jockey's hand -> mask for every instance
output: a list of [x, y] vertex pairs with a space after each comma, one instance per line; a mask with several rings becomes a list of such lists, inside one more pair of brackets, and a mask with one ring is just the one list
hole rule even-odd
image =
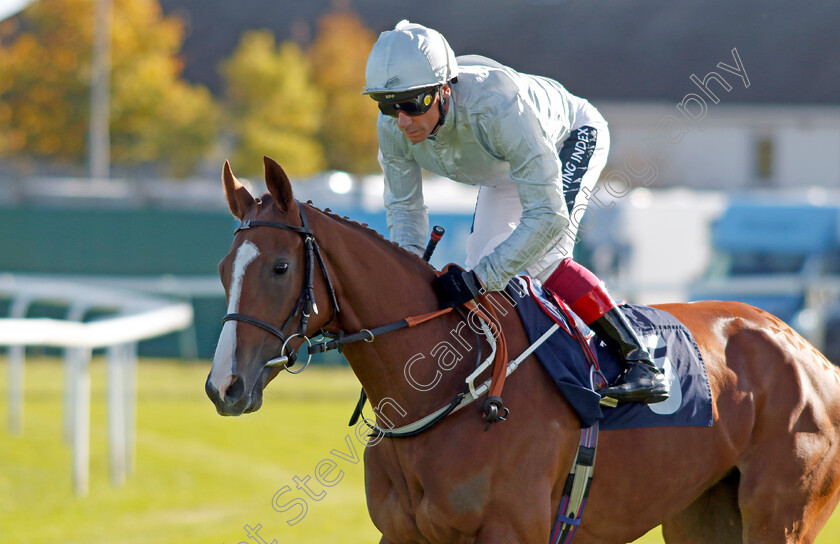
[[474, 299], [485, 291], [477, 275], [471, 270], [467, 271], [455, 266], [450, 266], [446, 271], [433, 281], [432, 285], [439, 301], [440, 307], [444, 308], [457, 306]]

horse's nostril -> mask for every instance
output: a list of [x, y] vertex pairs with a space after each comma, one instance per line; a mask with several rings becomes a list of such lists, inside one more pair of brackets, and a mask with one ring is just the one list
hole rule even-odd
[[224, 400], [226, 404], [231, 405], [240, 400], [244, 391], [244, 387], [243, 380], [237, 375], [233, 375], [230, 382], [224, 391]]

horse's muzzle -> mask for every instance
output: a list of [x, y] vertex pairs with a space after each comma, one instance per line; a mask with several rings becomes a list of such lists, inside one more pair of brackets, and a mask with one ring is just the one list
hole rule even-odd
[[205, 384], [205, 391], [210, 400], [213, 402], [219, 414], [227, 416], [236, 416], [255, 409], [250, 406], [251, 402], [251, 394], [246, 394], [244, 380], [240, 374], [235, 374], [230, 377], [228, 382], [221, 392], [212, 384], [209, 377]]

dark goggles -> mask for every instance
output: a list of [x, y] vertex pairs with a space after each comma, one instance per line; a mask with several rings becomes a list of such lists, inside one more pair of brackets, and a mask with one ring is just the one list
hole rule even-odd
[[437, 91], [437, 87], [425, 89], [415, 96], [400, 100], [395, 102], [377, 101], [379, 109], [384, 115], [392, 117], [398, 117], [398, 112], [402, 112], [411, 117], [422, 115], [427, 112], [431, 107], [434, 102], [434, 96]]

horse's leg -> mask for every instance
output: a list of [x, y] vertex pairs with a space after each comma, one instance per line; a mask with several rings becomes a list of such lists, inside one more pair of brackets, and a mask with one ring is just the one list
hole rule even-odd
[[775, 318], [768, 317], [760, 330], [743, 330], [730, 338], [727, 355], [747, 361], [740, 380], [754, 392], [757, 410], [751, 446], [736, 464], [741, 473], [738, 494], [738, 503], [742, 514], [744, 544], [811, 544], [839, 499], [840, 483], [840, 379], [824, 358], [789, 328]]
[[536, 523], [526, 531], [517, 531], [513, 524], [507, 524], [500, 522], [493, 522], [485, 523], [476, 537], [474, 544], [543, 544], [549, 541], [549, 534], [540, 530], [534, 531], [534, 527], [541, 524]]
[[662, 524], [663, 538], [667, 544], [738, 544], [742, 543], [742, 525], [740, 512], [738, 506], [738, 493], [739, 473], [735, 469], [732, 473], [709, 489], [684, 510]]
[[[692, 305], [672, 305], [667, 307], [694, 332], [704, 351], [708, 365], [716, 356], [726, 360], [728, 372], [721, 374], [722, 382], [710, 375], [713, 391], [716, 383], [722, 387], [717, 403], [722, 425], [737, 421], [749, 424], [747, 428], [731, 435], [738, 454], [733, 463], [740, 472], [737, 493], [737, 505], [740, 512], [743, 544], [807, 544], [812, 542], [837, 503], [840, 485], [840, 377], [832, 365], [788, 326], [770, 314], [742, 304], [709, 302]], [[693, 542], [689, 529], [695, 524], [698, 528], [711, 516], [705, 515], [703, 497], [669, 521], [666, 529], [674, 541]], [[713, 501], [715, 510], [722, 510], [727, 501], [718, 498]], [[720, 320], [722, 314], [730, 314], [729, 318]]]
[[482, 530], [475, 541], [475, 544], [525, 544], [525, 543], [516, 532], [508, 528], [489, 528], [485, 530]]
[[[739, 506], [742, 512], [744, 528], [744, 544], [811, 544], [828, 519], [838, 500], [840, 489], [840, 468], [836, 444], [836, 433], [833, 438], [834, 444], [828, 444], [831, 439], [814, 432], [805, 433], [792, 430], [789, 436], [777, 439], [772, 443], [757, 445], [755, 458], [749, 460], [742, 469], [742, 477], [739, 489]], [[775, 479], [767, 475], [778, 475]]]

